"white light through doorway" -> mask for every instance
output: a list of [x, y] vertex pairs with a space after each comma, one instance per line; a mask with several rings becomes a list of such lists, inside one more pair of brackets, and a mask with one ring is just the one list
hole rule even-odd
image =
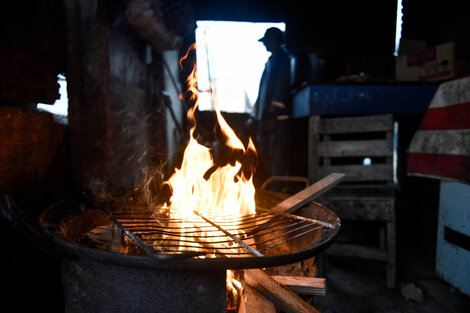
[[56, 100], [54, 104], [51, 105], [40, 103], [37, 104], [37, 108], [41, 110], [47, 111], [54, 114], [63, 116], [67, 116], [68, 114], [68, 105], [67, 84], [66, 77], [60, 74], [58, 76], [58, 82], [60, 86], [59, 92], [60, 94], [60, 99]]
[[[250, 112], [256, 100], [261, 76], [266, 62], [270, 54], [258, 39], [262, 37], [266, 29], [273, 26], [285, 31], [285, 23], [262, 23], [219, 21], [197, 21], [196, 40], [197, 45], [196, 54], [197, 60], [199, 99], [199, 110], [213, 110], [213, 105], [217, 105], [222, 112], [241, 113]], [[211, 85], [213, 93], [212, 100], [210, 92]]]
[[398, 56], [402, 30], [403, 14], [403, 9], [402, 0], [397, 0], [397, 4], [396, 23], [396, 28], [395, 47], [395, 51], [393, 55]]

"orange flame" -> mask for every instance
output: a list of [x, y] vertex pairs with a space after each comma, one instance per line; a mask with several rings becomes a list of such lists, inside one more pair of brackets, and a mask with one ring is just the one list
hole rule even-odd
[[[222, 217], [228, 215], [238, 215], [255, 214], [255, 190], [251, 172], [249, 177], [245, 177], [244, 171], [241, 170], [242, 164], [236, 160], [234, 165], [228, 164], [218, 168], [207, 178], [205, 178], [206, 173], [215, 166], [210, 149], [198, 143], [194, 134], [196, 127], [195, 112], [198, 106], [197, 72], [195, 64], [187, 80], [188, 90], [192, 93], [191, 100], [195, 100], [195, 105], [188, 110], [187, 118], [194, 123], [190, 130], [189, 142], [185, 149], [181, 166], [169, 179], [166, 183], [170, 186], [172, 193], [170, 200], [170, 210], [175, 218], [191, 219], [195, 217], [195, 212], [208, 216], [217, 222], [217, 217]], [[235, 150], [240, 150], [245, 154], [249, 151], [257, 155], [256, 149], [250, 137], [246, 148], [223, 117], [220, 111], [216, 106], [215, 110], [219, 126], [225, 138], [225, 145]], [[241, 283], [235, 279], [233, 271], [227, 270], [227, 290], [231, 291], [231, 304], [235, 304], [240, 300]], [[194, 43], [180, 62], [181, 67], [183, 61], [188, 55], [190, 50], [196, 48]], [[183, 241], [184, 237], [179, 239]]]
[[182, 62], [186, 59], [187, 59], [189, 55], [189, 51], [190, 52], [196, 49], [196, 43], [192, 43], [194, 44], [191, 44], [186, 53], [180, 60], [179, 62], [181, 71], [183, 68]]
[[[208, 170], [215, 166], [210, 149], [198, 143], [194, 133], [196, 126], [195, 112], [198, 105], [197, 72], [195, 64], [193, 69], [187, 80], [189, 90], [192, 94], [192, 98], [195, 102], [194, 106], [188, 110], [187, 118], [195, 123], [191, 128], [189, 142], [185, 150], [181, 166], [169, 179], [166, 183], [170, 186], [172, 193], [170, 200], [170, 209], [177, 218], [188, 218], [194, 216], [194, 211], [214, 217], [229, 215], [255, 214], [255, 203], [254, 198], [255, 190], [251, 176], [246, 178], [241, 170], [242, 164], [237, 160], [234, 165], [228, 164], [218, 168], [206, 179], [204, 177]], [[244, 152], [253, 151], [256, 155], [256, 150], [251, 140], [246, 148], [224, 119], [219, 109], [215, 108], [219, 126], [226, 139], [225, 145], [233, 149], [239, 149]], [[180, 66], [183, 59], [187, 58], [189, 50], [180, 61]], [[195, 49], [195, 43], [189, 49]]]
[[236, 279], [234, 271], [230, 270], [227, 270], [226, 275], [226, 284], [228, 300], [228, 304], [227, 311], [230, 309], [236, 312], [242, 295], [241, 294], [243, 287], [242, 288], [242, 283], [238, 280]]

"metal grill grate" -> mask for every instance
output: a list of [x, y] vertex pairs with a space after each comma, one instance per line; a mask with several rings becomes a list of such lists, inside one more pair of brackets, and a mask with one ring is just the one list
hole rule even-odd
[[112, 214], [108, 211], [108, 216], [122, 229], [129, 238], [149, 255], [159, 254], [179, 255], [191, 257], [201, 255], [208, 257], [244, 257], [269, 255], [274, 248], [282, 246], [295, 239], [319, 232], [334, 230], [335, 226], [330, 223], [318, 220], [284, 213], [278, 214], [263, 212], [258, 214], [233, 217], [224, 217], [204, 216], [197, 213], [190, 219], [184, 219], [170, 218], [170, 211], [160, 210], [157, 216], [150, 216], [145, 214], [116, 212]]

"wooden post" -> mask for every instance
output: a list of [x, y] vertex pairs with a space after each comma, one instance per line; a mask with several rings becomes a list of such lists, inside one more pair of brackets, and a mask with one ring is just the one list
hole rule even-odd
[[316, 181], [318, 178], [317, 166], [318, 162], [318, 153], [317, 153], [319, 138], [319, 126], [320, 120], [319, 116], [311, 116], [309, 118], [308, 141], [308, 177], [311, 182]]
[[395, 222], [388, 221], [386, 224], [387, 244], [387, 259], [386, 263], [387, 271], [387, 287], [393, 289], [396, 285], [396, 247], [395, 243], [396, 241], [396, 237]]

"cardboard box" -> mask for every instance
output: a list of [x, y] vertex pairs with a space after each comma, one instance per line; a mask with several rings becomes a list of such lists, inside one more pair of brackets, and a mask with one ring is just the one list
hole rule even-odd
[[407, 55], [396, 57], [396, 81], [436, 81], [449, 79], [460, 76], [470, 74], [470, 46], [454, 43], [456, 42], [449, 42], [434, 47], [411, 53]]

